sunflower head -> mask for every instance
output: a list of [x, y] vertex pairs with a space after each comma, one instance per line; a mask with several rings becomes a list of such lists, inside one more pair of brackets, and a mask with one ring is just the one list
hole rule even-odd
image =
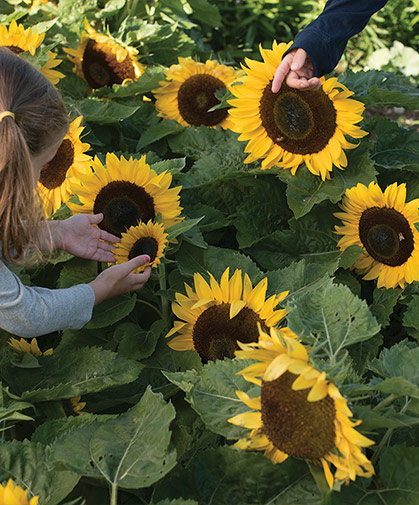
[[[310, 365], [306, 349], [288, 328], [280, 329], [270, 328], [270, 335], [261, 329], [259, 341], [247, 344], [238, 342], [241, 349], [235, 353], [239, 359], [252, 359], [257, 361], [240, 372], [245, 379], [260, 386], [260, 396], [252, 398], [242, 391], [237, 391], [238, 398], [252, 410], [229, 419], [232, 424], [245, 427], [251, 430], [246, 438], [239, 440], [235, 445], [241, 449], [261, 450], [275, 463], [282, 463], [289, 455], [323, 467], [326, 479], [331, 489], [335, 479], [344, 481], [355, 480], [356, 476], [371, 477], [374, 472], [372, 465], [362, 452], [362, 447], [366, 447], [374, 443], [353, 429], [361, 423], [351, 420], [352, 414], [344, 399], [335, 385], [327, 380], [325, 373]], [[330, 464], [336, 468], [334, 476], [330, 468]]]
[[169, 188], [173, 178], [170, 173], [164, 172], [159, 175], [146, 164], [145, 155], [141, 159], [125, 158], [122, 155], [119, 159], [114, 153], [107, 153], [105, 166], [96, 156], [92, 164], [93, 172], [77, 171], [70, 183], [73, 194], [77, 195], [82, 205], [76, 205], [68, 201], [68, 205], [74, 213], [85, 213], [89, 214], [104, 213], [104, 218], [99, 227], [119, 237], [132, 226], [136, 226], [140, 221], [146, 223], [155, 219], [160, 212], [163, 225], [168, 227], [183, 219], [180, 215], [182, 209], [179, 204], [179, 194], [181, 187]]
[[377, 287], [393, 288], [419, 280], [419, 234], [416, 228], [415, 224], [419, 223], [419, 198], [406, 203], [406, 185], [394, 183], [387, 187], [384, 192], [380, 188], [375, 182], [371, 182], [368, 187], [360, 183], [356, 186], [347, 190], [340, 205], [342, 211], [334, 215], [343, 221], [343, 226], [335, 226], [336, 233], [342, 236], [338, 243], [338, 247], [343, 250], [352, 245], [360, 245], [364, 251], [353, 266], [359, 273], [364, 274], [364, 280], [377, 279]]
[[0, 505], [9, 505], [13, 504], [20, 505], [38, 505], [39, 496], [35, 496], [30, 499], [28, 497], [28, 490], [23, 490], [19, 485], [15, 485], [11, 478], [9, 479], [6, 485], [0, 485]]
[[356, 139], [367, 135], [355, 124], [362, 121], [363, 103], [347, 98], [354, 94], [334, 78], [328, 80], [321, 78], [322, 87], [316, 91], [304, 91], [288, 87], [285, 82], [278, 93], [272, 93], [271, 87], [275, 71], [282, 59], [283, 54], [291, 44], [278, 44], [274, 41], [272, 50], [259, 48], [264, 62], [260, 62], [246, 58], [247, 68], [243, 67], [247, 75], [242, 80], [242, 84], [232, 87], [231, 92], [237, 97], [228, 102], [234, 107], [228, 111], [232, 121], [231, 129], [241, 134], [239, 140], [248, 141], [245, 152], [250, 154], [244, 162], [248, 163], [263, 159], [261, 169], [268, 169], [275, 166], [287, 168], [294, 174], [301, 163], [305, 162], [306, 166], [313, 174], [320, 175], [323, 180], [328, 177], [334, 165], [341, 169], [348, 165], [344, 149], [357, 147], [346, 140], [345, 134]]
[[53, 159], [41, 168], [38, 184], [38, 190], [42, 200], [45, 214], [48, 217], [61, 207], [62, 203], [67, 201], [72, 195], [69, 180], [73, 177], [76, 172], [85, 172], [89, 169], [91, 162], [91, 157], [85, 153], [90, 149], [90, 145], [82, 142], [80, 138], [84, 128], [81, 126], [82, 116], [80, 116], [70, 123], [68, 131], [56, 153]]
[[113, 251], [117, 264], [125, 263], [135, 257], [146, 254], [150, 257], [150, 261], [147, 265], [143, 265], [134, 271], [139, 274], [148, 266], [156, 268], [164, 254], [164, 250], [167, 244], [167, 233], [165, 233], [164, 226], [160, 223], [154, 223], [150, 220], [147, 224], [140, 222], [138, 225], [130, 227], [128, 231], [122, 234], [121, 242], [117, 244]]
[[221, 126], [226, 129], [230, 127], [227, 109], [224, 108], [209, 112], [211, 108], [220, 102], [215, 95], [216, 91], [222, 89], [231, 89], [231, 86], [241, 74], [232, 68], [220, 64], [214, 60], [208, 60], [204, 63], [194, 61], [190, 58], [179, 58], [179, 64], [171, 66], [166, 72], [166, 80], [159, 83], [161, 87], [153, 91], [156, 97], [156, 106], [158, 115], [166, 119], [172, 119], [187, 127], [195, 127], [203, 125], [210, 127]]
[[29, 353], [36, 357], [52, 355], [54, 349], [50, 348], [43, 352], [39, 348], [36, 338], [33, 338], [30, 342], [22, 337], [19, 341], [15, 338], [11, 337], [8, 342], [9, 346], [20, 355], [25, 355], [23, 354]]
[[238, 342], [253, 342], [258, 340], [258, 324], [266, 329], [278, 323], [286, 314], [286, 309], [275, 310], [276, 305], [287, 296], [288, 292], [284, 292], [266, 299], [267, 279], [265, 278], [253, 288], [249, 276], [237, 269], [230, 279], [228, 267], [223, 274], [219, 284], [210, 273], [210, 283], [206, 282], [200, 274], [194, 274], [194, 290], [185, 284], [186, 296], [176, 292], [176, 301], [172, 305], [173, 312], [181, 320], [175, 321], [174, 326], [167, 335], [180, 334], [168, 343], [172, 349], [180, 351], [194, 349], [198, 352], [204, 362], [212, 360], [234, 357], [234, 353], [238, 348]]
[[[0, 25], [0, 46], [6, 47], [16, 54], [20, 54], [27, 51], [33, 56], [45, 37], [45, 33], [40, 34], [38, 29], [34, 31], [29, 26], [26, 30], [22, 24], [17, 24], [15, 20], [13, 20], [8, 27], [5, 25]], [[60, 64], [62, 60], [58, 59], [56, 54], [47, 50], [48, 60], [40, 67], [40, 71], [49, 79], [52, 84], [56, 85], [65, 74], [53, 69]]]
[[110, 87], [114, 84], [122, 85], [134, 80], [141, 76], [145, 68], [137, 60], [135, 55], [139, 53], [135, 48], [123, 45], [107, 35], [96, 32], [92, 26], [85, 19], [85, 31], [82, 35], [77, 50], [65, 49], [70, 60], [74, 65], [73, 69], [76, 74], [84, 79], [93, 90], [104, 86]]

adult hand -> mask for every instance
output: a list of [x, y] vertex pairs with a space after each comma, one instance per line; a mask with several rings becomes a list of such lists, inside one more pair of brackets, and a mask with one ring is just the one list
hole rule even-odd
[[103, 262], [114, 262], [115, 258], [111, 251], [115, 248], [114, 244], [120, 242], [119, 238], [95, 226], [103, 220], [103, 213], [93, 215], [83, 214], [75, 215], [63, 221], [52, 221], [51, 224], [56, 223], [55, 227], [51, 227], [54, 242], [56, 247], [64, 250], [78, 257]]
[[278, 92], [286, 76], [286, 84], [292, 88], [308, 90], [313, 91], [319, 89], [321, 85], [320, 81], [317, 77], [313, 77], [314, 70], [310, 58], [304, 49], [300, 48], [292, 50], [284, 57], [276, 70], [272, 84], [272, 92], [274, 93]]
[[133, 258], [127, 262], [122, 264], [114, 265], [108, 268], [101, 273], [92, 281], [88, 284], [93, 288], [95, 295], [95, 305], [106, 299], [135, 290], [141, 289], [150, 277], [151, 267], [146, 267], [143, 273], [138, 274], [131, 272], [150, 261], [149, 255], [142, 255]]

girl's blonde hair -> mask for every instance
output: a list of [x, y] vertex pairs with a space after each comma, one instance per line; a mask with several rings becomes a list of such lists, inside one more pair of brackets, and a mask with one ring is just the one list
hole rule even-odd
[[32, 165], [31, 157], [41, 152], [54, 142], [58, 133], [68, 128], [68, 119], [65, 107], [60, 94], [42, 73], [28, 62], [5, 47], [0, 47], [0, 112], [11, 111], [16, 117], [4, 117], [0, 123], [0, 239], [2, 243], [2, 256], [6, 261], [16, 263], [22, 260], [29, 246], [33, 252], [39, 253], [39, 243], [41, 236], [42, 207], [37, 189], [37, 177]]

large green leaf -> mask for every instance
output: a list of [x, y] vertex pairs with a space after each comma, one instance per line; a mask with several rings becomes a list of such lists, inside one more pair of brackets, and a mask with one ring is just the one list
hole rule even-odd
[[93, 280], [98, 274], [98, 266], [97, 262], [85, 260], [78, 258], [73, 258], [64, 265], [60, 273], [57, 284], [57, 288], [67, 288], [77, 284], [87, 283]]
[[75, 473], [54, 465], [49, 452], [48, 448], [40, 444], [31, 443], [27, 440], [21, 442], [16, 440], [11, 442], [3, 442], [0, 446], [0, 482], [6, 482], [9, 478], [13, 478], [14, 483], [29, 491], [29, 496], [40, 496], [39, 502], [43, 505], [56, 505], [62, 501], [71, 491], [79, 480], [79, 476]]
[[310, 212], [313, 206], [325, 200], [329, 200], [333, 203], [338, 202], [346, 190], [360, 183], [367, 185], [372, 181], [376, 181], [375, 176], [376, 172], [368, 154], [368, 145], [364, 143], [356, 149], [348, 153], [348, 165], [344, 170], [334, 169], [329, 180], [324, 181], [318, 176], [313, 175], [304, 167], [301, 166], [294, 177], [289, 171], [284, 171], [278, 175], [288, 185], [287, 190], [287, 198], [289, 206], [297, 219]]
[[403, 316], [403, 321], [404, 325], [415, 330], [417, 332], [419, 332], [419, 295], [414, 295], [409, 302], [406, 310]]
[[370, 362], [369, 368], [379, 376], [382, 380], [375, 379], [372, 384], [375, 389], [385, 394], [408, 395], [417, 399], [419, 398], [419, 377], [417, 371], [417, 365], [419, 358], [419, 347], [415, 346], [407, 340], [404, 340], [399, 343], [394, 345], [389, 349], [383, 349], [379, 357]]
[[136, 148], [139, 152], [147, 146], [157, 141], [170, 135], [176, 134], [184, 128], [180, 124], [173, 120], [164, 120], [152, 126], [142, 133], [141, 137], [138, 142]]
[[137, 296], [135, 293], [131, 295], [127, 293], [104, 301], [94, 307], [92, 317], [90, 321], [85, 326], [86, 329], [94, 329], [107, 327], [119, 321], [129, 315], [135, 307]]
[[390, 169], [407, 170], [415, 173], [419, 173], [419, 132], [413, 129], [409, 130], [401, 127], [393, 121], [382, 117], [376, 117], [368, 126], [371, 131], [373, 131], [376, 139], [370, 154], [373, 161], [377, 166], [386, 170]]
[[374, 70], [356, 72], [348, 71], [339, 77], [339, 80], [345, 84], [349, 89], [355, 93], [355, 98], [359, 99], [367, 105], [380, 105], [402, 107], [409, 109], [419, 109], [419, 91], [414, 83], [407, 77], [394, 73]]
[[322, 285], [293, 297], [288, 306], [290, 312], [287, 317], [289, 327], [307, 343], [311, 345], [316, 344], [316, 349], [321, 349], [328, 354], [335, 356], [343, 348], [368, 339], [378, 333], [380, 327], [368, 308], [366, 302], [355, 296], [347, 286], [334, 284], [332, 280], [326, 278]]
[[195, 371], [168, 373], [163, 374], [186, 393], [186, 399], [200, 416], [210, 430], [229, 439], [236, 439], [244, 436], [249, 431], [233, 425], [227, 421], [231, 417], [251, 410], [236, 396], [236, 390], [246, 391], [251, 397], [260, 395], [260, 387], [250, 383], [237, 373], [253, 362], [248, 360], [226, 359], [207, 363], [199, 372]]
[[375, 288], [373, 294], [373, 302], [370, 307], [371, 311], [379, 323], [384, 327], [388, 325], [390, 321], [390, 317], [397, 302], [402, 293], [402, 289], [395, 289]]
[[173, 468], [176, 463], [176, 453], [170, 445], [170, 434], [169, 426], [175, 415], [175, 411], [172, 405], [165, 402], [159, 394], [154, 394], [149, 387], [140, 402], [125, 413], [101, 423], [94, 421], [70, 432], [57, 440], [52, 447], [52, 452], [54, 459], [81, 475], [103, 478], [111, 485], [129, 489], [136, 489], [150, 486], [161, 478]]
[[91, 97], [75, 102], [76, 107], [83, 116], [86, 122], [106, 124], [117, 122], [127, 118], [136, 112], [141, 106], [141, 104], [130, 104], [128, 105], [121, 103]]
[[136, 379], [142, 367], [139, 363], [125, 358], [115, 353], [96, 347], [75, 348], [69, 353], [67, 347], [48, 356], [42, 356], [37, 359], [41, 366], [37, 368], [25, 369], [10, 366], [4, 370], [4, 377], [15, 391], [19, 392], [23, 400], [33, 402], [47, 401], [73, 397], [79, 395], [102, 390], [113, 386], [129, 383]]
[[220, 27], [222, 23], [222, 19], [219, 11], [217, 6], [207, 0], [188, 0], [189, 5], [192, 7], [193, 12], [192, 16], [201, 22], [215, 28]]
[[113, 338], [119, 342], [118, 349], [118, 353], [127, 358], [139, 360], [151, 356], [154, 351], [160, 336], [165, 329], [165, 324], [163, 320], [158, 320], [147, 330], [141, 328], [136, 324], [129, 322], [123, 323], [116, 328]]

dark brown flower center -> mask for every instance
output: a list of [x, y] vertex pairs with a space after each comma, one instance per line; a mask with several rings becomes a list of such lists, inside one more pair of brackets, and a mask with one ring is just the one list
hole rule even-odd
[[153, 198], [142, 188], [133, 183], [126, 181], [112, 181], [102, 188], [96, 197], [93, 210], [94, 213], [104, 213], [104, 218], [99, 227], [115, 235], [119, 236], [132, 226], [136, 226], [140, 220], [146, 222], [155, 218], [155, 210]]
[[376, 260], [382, 263], [393, 267], [403, 265], [409, 258], [414, 248], [414, 242], [413, 233], [408, 221], [401, 213], [392, 208], [380, 207], [372, 207], [364, 211], [361, 216], [359, 223], [359, 235], [362, 243], [369, 254]]
[[271, 443], [278, 449], [291, 456], [302, 459], [317, 462], [335, 447], [335, 423], [336, 411], [333, 399], [328, 396], [321, 400], [314, 402], [307, 401], [308, 389], [293, 391], [291, 385], [298, 376], [286, 371], [282, 376], [273, 381], [263, 381], [261, 392], [261, 407], [263, 431]]
[[151, 263], [156, 257], [158, 249], [158, 244], [156, 240], [152, 237], [142, 237], [133, 245], [129, 253], [128, 258], [129, 260], [137, 256], [143, 255], [147, 254], [150, 258]]
[[121, 62], [117, 60], [116, 55], [112, 53], [110, 48], [103, 44], [90, 39], [87, 44], [83, 54], [82, 65], [83, 73], [88, 84], [94, 89], [106, 86], [110, 87], [114, 84], [120, 84], [126, 79], [136, 79], [134, 66], [129, 55]]
[[193, 337], [194, 347], [201, 357], [204, 362], [213, 361], [227, 357], [234, 358], [234, 353], [238, 348], [237, 341], [248, 343], [257, 341], [259, 335], [257, 322], [261, 324], [263, 330], [267, 332], [267, 327], [255, 312], [247, 307], [245, 307], [232, 319], [230, 319], [230, 303], [224, 303], [219, 305], [215, 305], [205, 310], [197, 319], [193, 328]]
[[41, 168], [39, 180], [43, 186], [50, 190], [60, 187], [64, 183], [68, 169], [71, 167], [74, 161], [74, 148], [70, 139], [64, 139], [58, 149], [57, 152], [52, 160]]
[[13, 45], [9, 45], [7, 46], [3, 46], [6, 47], [16, 54], [18, 55], [25, 51], [21, 48], [21, 47]]
[[219, 109], [208, 113], [208, 109], [220, 103], [214, 94], [219, 89], [225, 89], [226, 85], [219, 79], [209, 74], [198, 74], [190, 77], [183, 82], [178, 91], [178, 96], [177, 94], [179, 112], [183, 119], [189, 124], [195, 126], [205, 125], [206, 126], [214, 126], [218, 124], [227, 117], [228, 113], [227, 108]]
[[336, 130], [336, 111], [331, 100], [322, 89], [315, 91], [303, 91], [288, 87], [286, 84], [282, 84], [280, 91], [272, 94], [271, 87], [272, 80], [264, 89], [260, 103], [259, 111], [262, 125], [273, 142], [289, 152], [302, 155], [320, 152], [326, 146]]

